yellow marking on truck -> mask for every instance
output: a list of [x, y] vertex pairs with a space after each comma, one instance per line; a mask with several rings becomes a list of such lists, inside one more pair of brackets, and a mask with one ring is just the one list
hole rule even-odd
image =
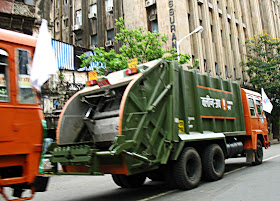
[[178, 129], [180, 134], [181, 133], [185, 133], [185, 131], [184, 120], [179, 120]]

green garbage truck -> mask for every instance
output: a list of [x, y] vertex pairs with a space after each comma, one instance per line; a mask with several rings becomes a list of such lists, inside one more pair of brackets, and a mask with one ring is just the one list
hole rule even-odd
[[262, 163], [263, 155], [263, 148], [269, 148], [267, 121], [261, 106], [261, 94], [241, 88], [238, 83], [205, 74], [200, 74], [193, 70], [185, 70], [175, 61], [155, 60], [144, 64], [138, 65], [137, 69], [127, 69], [109, 74], [105, 79], [97, 81], [97, 85], [85, 88], [74, 95], [65, 105], [60, 116], [57, 129], [57, 141], [52, 150], [51, 163], [55, 166], [59, 162], [62, 166], [63, 172], [56, 172], [57, 174], [84, 175], [96, 175], [111, 174], [114, 182], [123, 188], [140, 187], [148, 176], [151, 180], [165, 180], [181, 189], [191, 189], [199, 185], [201, 178], [212, 181], [218, 180], [223, 177], [225, 169], [225, 159], [235, 157], [246, 157], [247, 161], [257, 165]]

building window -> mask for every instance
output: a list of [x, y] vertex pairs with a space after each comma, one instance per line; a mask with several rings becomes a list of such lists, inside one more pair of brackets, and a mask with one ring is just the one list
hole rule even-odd
[[34, 0], [15, 0], [15, 2], [25, 3], [25, 4], [34, 6], [35, 4], [34, 5]]
[[25, 4], [31, 5], [34, 6], [35, 4], [34, 5], [34, 0], [25, 0]]
[[90, 40], [90, 46], [92, 47], [97, 46], [98, 42], [98, 38], [96, 33], [95, 35], [91, 35]]
[[237, 75], [236, 68], [234, 68], [234, 80], [238, 79], [237, 78]]
[[111, 30], [107, 30], [107, 41], [112, 40], [114, 41], [114, 29], [109, 29]]
[[8, 64], [7, 60], [8, 54], [5, 50], [1, 49], [0, 50], [0, 102], [7, 102], [9, 101], [9, 97], [8, 78]]
[[158, 22], [159, 21], [155, 20], [151, 22], [152, 32], [156, 32], [154, 31], [158, 32]]
[[112, 9], [113, 7], [113, 0], [105, 0], [105, 6], [107, 11]]
[[226, 79], [228, 76], [228, 68], [229, 67], [225, 66], [225, 71]]
[[35, 94], [32, 87], [30, 80], [30, 53], [26, 50], [22, 49], [18, 49], [18, 55], [17, 53], [18, 60], [17, 58], [18, 74], [18, 83], [19, 91], [18, 95], [19, 103], [30, 104], [35, 104], [36, 102], [35, 98]]
[[[200, 26], [202, 26], [202, 20], [198, 20], [200, 21]], [[203, 39], [203, 31], [201, 31], [201, 36]]]
[[205, 59], [204, 60], [204, 71], [207, 72], [207, 63]]
[[81, 10], [77, 10], [76, 13], [76, 25], [82, 25], [82, 11]]
[[218, 68], [218, 64], [219, 63], [215, 62], [215, 67], [216, 75], [219, 75]]
[[77, 39], [76, 41], [76, 45], [82, 47], [83, 45], [82, 39]]
[[60, 28], [59, 27], [59, 22], [58, 20], [55, 24], [55, 31], [58, 32]]
[[67, 18], [65, 19], [64, 20], [64, 27], [68, 27], [68, 18]]
[[66, 5], [68, 4], [68, 0], [64, 0], [63, 2], [65, 6]]
[[96, 13], [97, 15], [97, 4], [93, 4], [91, 5], [90, 6], [90, 14], [92, 14]]

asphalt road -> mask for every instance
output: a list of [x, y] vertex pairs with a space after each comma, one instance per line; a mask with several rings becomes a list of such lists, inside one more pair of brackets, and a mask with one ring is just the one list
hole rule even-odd
[[168, 188], [166, 184], [147, 180], [143, 187], [135, 189], [123, 189], [114, 184], [110, 175], [102, 176], [51, 176], [48, 191], [43, 193], [37, 193], [32, 201], [121, 201], [149, 201], [147, 200], [160, 201], [180, 200], [189, 201], [252, 201], [275, 201], [280, 200], [280, 193], [279, 189], [280, 177], [280, 144], [272, 145], [268, 150], [264, 150], [264, 160], [263, 164], [256, 166], [246, 163], [244, 158], [236, 159], [230, 159], [226, 161], [226, 172], [223, 179], [215, 182], [201, 182], [198, 188], [187, 191], [183, 191], [175, 189]]

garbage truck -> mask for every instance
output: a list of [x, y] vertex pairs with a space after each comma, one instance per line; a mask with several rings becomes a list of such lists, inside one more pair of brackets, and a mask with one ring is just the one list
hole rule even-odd
[[257, 165], [261, 164], [263, 159], [263, 148], [270, 147], [266, 118], [261, 105], [261, 95], [256, 92], [240, 88], [239, 82], [233, 82], [216, 77], [211, 77], [208, 73], [200, 74], [195, 70], [185, 70], [175, 61], [155, 60], [138, 66], [136, 68], [123, 70], [111, 73], [105, 79], [97, 81], [97, 85], [85, 88], [71, 97], [64, 107], [60, 116], [57, 129], [57, 142], [53, 145], [51, 161], [54, 167], [60, 162], [63, 170], [55, 173], [69, 175], [98, 175], [111, 174], [114, 182], [119, 186], [125, 188], [138, 187], [142, 185], [147, 177], [153, 180], [164, 180], [180, 189], [191, 189], [198, 186], [202, 178], [211, 181], [216, 181], [223, 177], [225, 169], [225, 159], [236, 157], [246, 157], [247, 162]]

